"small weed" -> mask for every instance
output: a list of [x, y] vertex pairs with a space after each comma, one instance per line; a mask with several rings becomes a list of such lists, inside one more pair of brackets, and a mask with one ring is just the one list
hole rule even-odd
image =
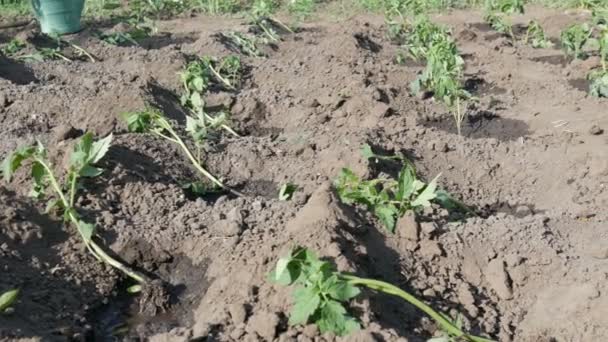
[[147, 283], [147, 278], [110, 256], [94, 241], [95, 225], [84, 220], [75, 206], [77, 192], [84, 187], [81, 178], [93, 178], [98, 176], [104, 171], [95, 166], [105, 155], [110, 147], [112, 135], [95, 142], [91, 133], [86, 133], [76, 144], [70, 157], [70, 162], [67, 171], [64, 184], [62, 186], [47, 158], [47, 149], [39, 142], [33, 146], [25, 146], [9, 154], [2, 164], [2, 169], [5, 181], [10, 182], [15, 171], [21, 167], [26, 160], [31, 160], [31, 173], [34, 183], [30, 195], [34, 198], [39, 200], [48, 199], [46, 211], [59, 210], [63, 215], [64, 221], [71, 223], [75, 226], [89, 252], [97, 259], [106, 263], [119, 270], [139, 283]]
[[453, 321], [446, 315], [436, 311], [432, 308], [412, 295], [393, 285], [379, 280], [363, 278], [338, 272], [333, 265], [326, 261], [322, 261], [313, 251], [300, 247], [295, 247], [288, 256], [279, 259], [274, 269], [269, 276], [270, 280], [284, 286], [297, 285], [293, 293], [294, 303], [289, 319], [289, 325], [313, 323], [317, 325], [321, 333], [331, 332], [339, 336], [345, 336], [361, 328], [358, 321], [348, 313], [347, 304], [361, 293], [361, 287], [399, 297], [421, 310], [435, 321], [448, 338], [453, 338], [459, 341], [480, 342], [489, 342], [493, 341], [482, 337], [470, 335], [464, 332], [459, 321]]
[[26, 47], [26, 43], [16, 38], [13, 38], [13, 39], [3, 46], [0, 50], [3, 54], [9, 57], [11, 57]]
[[529, 22], [524, 40], [524, 44], [530, 44], [534, 48], [550, 48], [554, 45], [551, 41], [547, 39], [544, 31], [541, 25], [537, 21], [533, 20]]
[[[383, 224], [390, 232], [394, 233], [396, 226], [397, 219], [410, 210], [417, 211], [425, 207], [429, 207], [437, 195], [437, 177], [427, 184], [418, 179], [413, 165], [407, 160], [403, 159], [404, 164], [396, 180], [392, 179], [375, 179], [367, 181], [362, 180], [349, 169], [345, 167], [335, 182], [335, 186], [341, 201], [347, 204], [361, 204], [366, 206]], [[367, 145], [363, 150], [363, 154], [369, 158], [371, 150]], [[372, 157], [378, 157], [372, 153]]]
[[0, 314], [3, 313], [7, 312], [15, 302], [17, 300], [20, 290], [18, 289], [14, 289], [5, 292], [0, 295]]
[[573, 56], [575, 58], [582, 59], [586, 58], [587, 54], [583, 50], [588, 41], [592, 34], [592, 30], [589, 25], [585, 23], [586, 24], [573, 24], [566, 28], [561, 34], [561, 42], [563, 50], [569, 55]]
[[298, 188], [296, 184], [290, 183], [286, 183], [280, 188], [278, 198], [279, 196], [279, 200], [284, 201], [290, 200], [293, 196], [293, 195]]

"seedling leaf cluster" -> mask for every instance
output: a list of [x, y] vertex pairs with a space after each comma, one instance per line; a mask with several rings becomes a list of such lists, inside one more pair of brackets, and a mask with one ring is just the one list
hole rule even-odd
[[306, 248], [296, 247], [285, 257], [279, 258], [274, 269], [269, 275], [270, 280], [285, 286], [295, 286], [293, 293], [294, 304], [289, 319], [289, 325], [313, 323], [317, 325], [321, 333], [331, 332], [342, 337], [361, 328], [360, 324], [348, 311], [348, 303], [356, 298], [361, 292], [361, 287], [399, 297], [418, 308], [431, 317], [448, 337], [461, 341], [480, 342], [491, 342], [491, 340], [481, 337], [470, 335], [463, 331], [461, 324], [457, 321], [453, 321], [446, 315], [438, 312], [412, 295], [393, 285], [379, 280], [363, 278], [338, 272], [332, 264], [319, 258], [315, 252]]
[[[427, 184], [417, 178], [414, 166], [407, 160], [403, 158], [403, 166], [396, 180], [380, 178], [369, 180], [362, 180], [351, 170], [347, 168], [343, 169], [335, 182], [335, 186], [341, 201], [347, 204], [360, 204], [366, 206], [382, 223], [390, 232], [394, 232], [398, 218], [410, 210], [417, 211], [423, 208], [431, 206], [431, 202], [437, 197], [437, 176]], [[387, 158], [384, 156], [377, 156], [371, 152], [371, 148], [367, 145], [362, 149], [365, 158]]]
[[106, 155], [112, 140], [112, 135], [95, 142], [91, 133], [86, 133], [75, 145], [70, 157], [66, 175], [62, 184], [53, 169], [47, 157], [47, 151], [43, 144], [39, 142], [35, 145], [25, 146], [10, 153], [2, 163], [2, 172], [6, 182], [10, 182], [14, 174], [26, 161], [30, 162], [33, 185], [30, 195], [35, 199], [47, 201], [46, 212], [57, 211], [61, 213], [65, 222], [70, 223], [75, 226], [89, 252], [98, 260], [105, 262], [140, 283], [145, 283], [147, 278], [109, 255], [93, 239], [95, 232], [95, 225], [82, 217], [76, 207], [76, 195], [84, 187], [83, 178], [93, 178], [98, 176], [104, 171], [95, 165]]

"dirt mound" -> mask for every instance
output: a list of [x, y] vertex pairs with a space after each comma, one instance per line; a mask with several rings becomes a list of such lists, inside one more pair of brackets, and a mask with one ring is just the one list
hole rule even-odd
[[[607, 231], [608, 140], [596, 127], [608, 129], [605, 100], [591, 98], [569, 85], [585, 67], [577, 62], [560, 63], [558, 50], [515, 45], [482, 28], [480, 12], [455, 12], [437, 19], [452, 26], [466, 61], [466, 86], [479, 100], [465, 122], [462, 136], [457, 135], [450, 115], [440, 103], [410, 95], [409, 86], [422, 66], [394, 64], [397, 49], [386, 36], [383, 18], [366, 14], [338, 23], [319, 21], [303, 25], [297, 33], [284, 36], [267, 58], [241, 57], [248, 70], [241, 88], [235, 92], [212, 91], [206, 105], [230, 109], [232, 125], [243, 137], [222, 137], [208, 145], [205, 165], [246, 197], [223, 194], [199, 198], [179, 186], [197, 176], [187, 161], [173, 145], [149, 135], [128, 133], [118, 114], [151, 104], [163, 110], [171, 119], [183, 125], [186, 111], [178, 104], [181, 87], [178, 73], [194, 55], [222, 56], [234, 53], [217, 38], [217, 32], [248, 29], [238, 21], [204, 17], [184, 18], [161, 22], [161, 34], [137, 47], [113, 47], [99, 41], [89, 29], [72, 37], [101, 61], [22, 63], [0, 59], [0, 158], [20, 145], [39, 139], [49, 147], [54, 165], [62, 165], [63, 153], [83, 131], [115, 135], [113, 145], [102, 164], [104, 175], [88, 184], [79, 203], [87, 219], [98, 224], [101, 240], [126, 262], [164, 282], [168, 310], [151, 314], [124, 290], [129, 285], [113, 270], [90, 257], [74, 232], [27, 197], [30, 187], [25, 171], [0, 189], [0, 269], [9, 276], [0, 278], [0, 289], [19, 287], [23, 292], [11, 315], [0, 315], [0, 338], [103, 340], [143, 338], [158, 341], [214, 340], [223, 341], [423, 341], [437, 331], [433, 323], [413, 307], [394, 298], [367, 292], [352, 307], [364, 329], [344, 339], [320, 333], [315, 326], [288, 327], [287, 315], [291, 307], [290, 289], [270, 283], [266, 277], [278, 258], [297, 245], [305, 245], [333, 261], [339, 270], [388, 281], [405, 289], [454, 318], [460, 312], [467, 330], [503, 341], [598, 341], [608, 334]], [[342, 167], [349, 167], [362, 176], [393, 172], [388, 167], [365, 162], [358, 151], [367, 142], [376, 150], [407, 155], [426, 180], [440, 173], [440, 186], [475, 208], [478, 215], [460, 221], [438, 206], [426, 210], [415, 220], [403, 218], [392, 235], [365, 210], [341, 204], [330, 184]], [[551, 36], [573, 16], [534, 7], [522, 20], [539, 18]], [[287, 182], [299, 185], [292, 201], [279, 201], [277, 190]]]

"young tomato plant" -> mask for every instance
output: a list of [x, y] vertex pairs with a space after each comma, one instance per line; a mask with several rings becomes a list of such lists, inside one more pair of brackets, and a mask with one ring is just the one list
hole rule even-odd
[[413, 59], [418, 60], [425, 58], [431, 46], [442, 40], [446, 40], [449, 36], [449, 32], [445, 28], [438, 25], [429, 20], [427, 16], [419, 16], [414, 20], [413, 24], [408, 27], [404, 35], [406, 37], [404, 47]]
[[252, 57], [266, 57], [266, 55], [263, 51], [259, 49], [257, 40], [250, 37], [240, 32], [236, 32], [232, 31], [234, 32], [222, 33], [219, 35], [220, 39], [230, 48], [233, 50], [239, 51], [243, 54]]
[[[395, 231], [397, 220], [409, 210], [417, 211], [425, 207], [429, 207], [437, 195], [437, 177], [427, 184], [417, 179], [415, 169], [409, 161], [403, 159], [404, 163], [397, 180], [379, 178], [366, 181], [362, 180], [349, 169], [344, 168], [335, 182], [335, 186], [341, 201], [347, 204], [360, 204], [366, 206], [383, 224], [391, 233]], [[372, 149], [364, 145], [363, 152], [365, 157], [379, 158], [374, 154], [370, 154]]]
[[569, 26], [562, 32], [560, 37], [563, 50], [568, 54], [578, 59], [584, 59], [586, 56], [586, 54], [583, 50], [588, 41], [592, 34], [592, 30], [589, 25], [585, 23], [586, 24], [573, 24]]
[[542, 27], [537, 21], [533, 20], [528, 24], [524, 41], [525, 44], [530, 44], [534, 48], [550, 48], [554, 45], [551, 41], [547, 39], [544, 31]]
[[91, 133], [87, 133], [79, 140], [71, 154], [69, 166], [63, 186], [60, 182], [47, 158], [47, 152], [45, 148], [39, 141], [37, 145], [23, 147], [13, 152], [7, 156], [2, 165], [2, 170], [5, 181], [10, 182], [15, 171], [21, 167], [25, 161], [31, 161], [31, 173], [34, 183], [30, 196], [40, 200], [47, 199], [46, 213], [56, 209], [61, 212], [65, 221], [74, 225], [82, 240], [89, 251], [96, 259], [107, 263], [139, 283], [146, 283], [149, 279], [109, 255], [94, 241], [95, 225], [84, 220], [75, 206], [77, 193], [83, 187], [82, 178], [92, 178], [98, 176], [104, 171], [94, 165], [102, 159], [109, 149], [112, 139], [112, 135], [95, 142]]
[[601, 31], [597, 40], [597, 44], [599, 47], [599, 52], [601, 63], [601, 69], [591, 71], [587, 78], [591, 81], [590, 90], [590, 95], [597, 97], [608, 97], [608, 27], [603, 27]]
[[485, 4], [486, 11], [490, 12], [494, 12], [498, 11], [498, 12], [510, 14], [514, 13], [523, 14], [525, 11], [525, 0], [486, 0], [486, 6]]
[[[196, 141], [200, 141], [202, 137], [201, 132], [206, 138], [208, 129], [221, 127], [236, 137], [240, 136], [227, 125], [227, 116], [223, 113], [215, 117], [211, 116], [205, 112], [203, 96], [209, 88], [212, 80], [216, 80], [222, 84], [226, 89], [236, 89], [241, 77], [242, 68], [239, 57], [233, 56], [229, 56], [219, 60], [206, 56], [188, 64], [186, 68], [181, 74], [181, 78], [184, 89], [184, 93], [181, 98], [182, 104], [193, 112], [195, 116], [188, 116], [188, 131], [192, 133], [194, 131], [198, 132], [193, 137]], [[201, 127], [205, 129], [205, 132], [201, 131]]]
[[456, 125], [458, 134], [461, 135], [461, 127], [466, 114], [461, 107], [462, 102], [471, 99], [471, 95], [461, 87], [461, 81], [464, 65], [464, 61], [459, 54], [455, 43], [449, 35], [443, 35], [433, 41], [425, 54], [427, 61], [426, 67], [422, 74], [411, 84], [411, 88], [414, 93], [418, 93], [424, 88], [433, 92], [433, 96], [444, 103], [452, 112]]
[[492, 28], [498, 32], [508, 36], [512, 39], [515, 38], [512, 25], [506, 17], [502, 14], [493, 12], [488, 12], [485, 17], [485, 20]]
[[13, 56], [24, 48], [26, 47], [26, 43], [16, 38], [14, 38], [11, 40], [6, 44], [0, 48], [0, 51], [5, 55], [9, 57]]
[[[159, 110], [152, 109], [148, 109], [143, 111], [122, 113], [122, 117], [126, 121], [129, 132], [149, 133], [167, 140], [179, 146], [186, 155], [196, 170], [218, 187], [223, 189], [237, 196], [243, 196], [241, 193], [226, 186], [220, 180], [214, 176], [203, 167], [199, 156], [195, 156], [188, 147], [184, 141], [170, 123]], [[193, 127], [190, 132], [191, 134], [196, 131]]]
[[458, 322], [453, 321], [446, 315], [436, 311], [431, 307], [407, 292], [394, 285], [378, 280], [359, 277], [338, 272], [333, 265], [318, 258], [315, 252], [305, 248], [295, 247], [288, 256], [279, 259], [274, 269], [269, 276], [270, 280], [285, 286], [297, 286], [293, 293], [294, 303], [289, 320], [290, 325], [313, 323], [317, 325], [321, 333], [331, 332], [342, 337], [361, 328], [359, 322], [348, 313], [347, 304], [361, 293], [361, 287], [398, 297], [413, 305], [433, 319], [447, 336], [461, 341], [476, 342], [493, 342], [485, 338], [467, 334]]
[[267, 41], [276, 42], [279, 40], [279, 34], [277, 33], [277, 29], [282, 30], [289, 33], [293, 33], [293, 30], [276, 18], [272, 17], [273, 13], [278, 9], [279, 3], [272, 0], [254, 0], [250, 13], [251, 19], [251, 23], [259, 29]]

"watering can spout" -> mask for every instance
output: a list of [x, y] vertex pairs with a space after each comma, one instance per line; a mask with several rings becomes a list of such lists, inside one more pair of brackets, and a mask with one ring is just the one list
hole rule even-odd
[[34, 14], [40, 23], [42, 32], [46, 34], [67, 34], [76, 32], [81, 29], [81, 17], [84, 6], [84, 0], [32, 0], [32, 6]]

